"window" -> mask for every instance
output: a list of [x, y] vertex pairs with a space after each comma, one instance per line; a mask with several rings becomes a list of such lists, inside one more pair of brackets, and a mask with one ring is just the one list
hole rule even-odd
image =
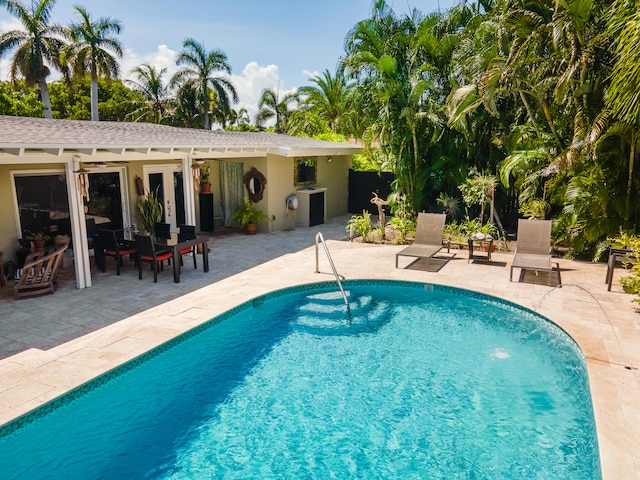
[[70, 235], [69, 205], [68, 201], [66, 181], [64, 175], [52, 174], [39, 175], [15, 174], [14, 179], [19, 213], [21, 236], [24, 236], [25, 230], [35, 233], [42, 231], [52, 235], [63, 234]]
[[296, 159], [294, 165], [294, 185], [308, 185], [315, 184], [317, 180], [316, 162], [316, 158], [302, 158], [300, 159]]

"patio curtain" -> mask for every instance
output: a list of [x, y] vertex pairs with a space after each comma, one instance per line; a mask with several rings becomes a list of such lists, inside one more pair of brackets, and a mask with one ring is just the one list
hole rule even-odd
[[231, 226], [231, 215], [244, 201], [244, 188], [243, 177], [244, 167], [242, 162], [229, 162], [221, 161], [220, 166], [221, 198], [223, 221], [225, 227]]

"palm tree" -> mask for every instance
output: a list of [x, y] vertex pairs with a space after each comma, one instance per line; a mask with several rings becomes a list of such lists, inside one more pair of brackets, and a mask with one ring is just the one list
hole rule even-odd
[[262, 92], [258, 104], [258, 112], [256, 116], [256, 125], [262, 126], [265, 121], [272, 118], [275, 118], [275, 131], [278, 133], [286, 133], [289, 118], [292, 112], [289, 108], [290, 103], [297, 101], [298, 97], [297, 92], [290, 92], [281, 97], [278, 92], [270, 88], [265, 88]]
[[122, 57], [123, 52], [121, 43], [109, 34], [119, 34], [122, 28], [119, 20], [106, 17], [102, 17], [93, 22], [89, 13], [82, 7], [76, 6], [75, 11], [81, 16], [81, 22], [69, 25], [68, 36], [72, 43], [64, 51], [64, 60], [70, 63], [74, 75], [79, 76], [89, 72], [91, 77], [91, 113], [93, 121], [99, 121], [98, 108], [98, 75], [107, 78], [117, 78], [119, 74], [119, 67], [117, 59]]
[[348, 110], [350, 97], [353, 85], [349, 84], [346, 76], [343, 71], [338, 71], [334, 77], [329, 70], [325, 70], [321, 76], [316, 76], [311, 79], [314, 85], [301, 87], [298, 94], [305, 97], [301, 105], [302, 110], [308, 110], [316, 114], [325, 121], [331, 130], [335, 133], [340, 132], [340, 123], [343, 116]]
[[640, 40], [640, 12], [632, 1], [617, 0], [612, 7], [612, 13], [608, 27], [608, 33], [612, 38], [617, 39], [615, 51], [616, 64], [612, 76], [610, 95], [608, 102], [618, 118], [629, 124], [640, 128], [640, 99], [638, 95], [638, 86], [640, 82], [640, 51], [638, 47]]
[[8, 12], [20, 20], [26, 30], [15, 30], [3, 33], [0, 37], [0, 57], [15, 49], [10, 69], [10, 77], [13, 83], [19, 74], [24, 78], [28, 86], [39, 85], [41, 100], [44, 105], [44, 117], [52, 118], [50, 97], [46, 80], [50, 73], [50, 69], [45, 62], [60, 70], [60, 53], [65, 44], [59, 36], [64, 34], [64, 29], [60, 26], [48, 24], [56, 0], [42, 0], [38, 3], [32, 1], [29, 8], [17, 0], [0, 0], [0, 5], [6, 8]]
[[175, 108], [172, 115], [172, 124], [186, 128], [203, 128], [204, 124], [202, 114], [199, 109], [198, 92], [193, 80], [188, 80], [181, 84], [176, 92], [175, 103]]
[[246, 108], [242, 107], [237, 111], [231, 108], [230, 115], [230, 123], [233, 125], [237, 125], [242, 123], [249, 124], [250, 122], [250, 117], [248, 112]]
[[210, 106], [210, 100], [209, 89], [213, 90], [220, 105], [226, 105], [226, 111], [230, 108], [230, 100], [237, 102], [238, 98], [235, 88], [229, 80], [220, 76], [214, 76], [218, 72], [230, 74], [231, 70], [226, 54], [221, 50], [215, 49], [208, 52], [204, 46], [193, 39], [188, 37], [183, 43], [183, 50], [179, 53], [176, 64], [183, 67], [173, 76], [172, 85], [178, 85], [187, 81], [192, 81], [198, 92], [198, 100], [203, 111], [205, 129], [211, 129], [209, 116]]
[[167, 103], [170, 98], [169, 88], [163, 80], [163, 75], [167, 73], [167, 68], [161, 68], [159, 71], [155, 66], [145, 63], [131, 70], [131, 74], [136, 76], [137, 80], [126, 80], [127, 85], [142, 94], [148, 104], [132, 113], [136, 117], [134, 121], [149, 121], [159, 124], [166, 115], [167, 111]]

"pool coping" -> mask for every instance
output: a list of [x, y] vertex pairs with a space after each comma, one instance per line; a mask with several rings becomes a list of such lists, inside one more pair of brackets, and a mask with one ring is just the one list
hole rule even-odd
[[[595, 265], [581, 265], [579, 270], [562, 261], [563, 277], [570, 286], [573, 274], [590, 293], [580, 301], [580, 293], [567, 288], [564, 292], [541, 285], [508, 282], [508, 276], [484, 265], [467, 265], [453, 261], [436, 272], [427, 272], [418, 268], [393, 269], [393, 257], [401, 247], [367, 245], [330, 241], [330, 250], [341, 273], [351, 279], [378, 279], [401, 280], [452, 286], [488, 294], [526, 308], [537, 307], [533, 310], [550, 319], [568, 333], [580, 347], [587, 361], [604, 479], [639, 478], [640, 460], [638, 434], [640, 428], [638, 354], [632, 351], [640, 342], [638, 318], [630, 297], [603, 293], [597, 290], [605, 269]], [[312, 247], [276, 259], [190, 293], [178, 299], [129, 317], [115, 324], [47, 351], [33, 349], [0, 361], [0, 378], [16, 383], [0, 394], [0, 403], [5, 407], [7, 398], [14, 393], [14, 405], [0, 411], [0, 420], [3, 424], [121, 364], [249, 299], [300, 283], [318, 283], [318, 274], [314, 274]], [[593, 296], [608, 314], [605, 322], [595, 310], [588, 296]], [[511, 256], [498, 254], [496, 260], [507, 266]]]

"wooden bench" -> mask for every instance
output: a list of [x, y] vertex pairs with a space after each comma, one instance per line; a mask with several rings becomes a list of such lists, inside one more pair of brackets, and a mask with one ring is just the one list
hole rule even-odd
[[16, 298], [37, 295], [54, 292], [54, 285], [59, 268], [65, 251], [68, 248], [68, 244], [62, 244], [40, 252], [35, 252], [30, 254], [26, 257], [24, 266], [20, 278], [14, 286], [14, 293]]

